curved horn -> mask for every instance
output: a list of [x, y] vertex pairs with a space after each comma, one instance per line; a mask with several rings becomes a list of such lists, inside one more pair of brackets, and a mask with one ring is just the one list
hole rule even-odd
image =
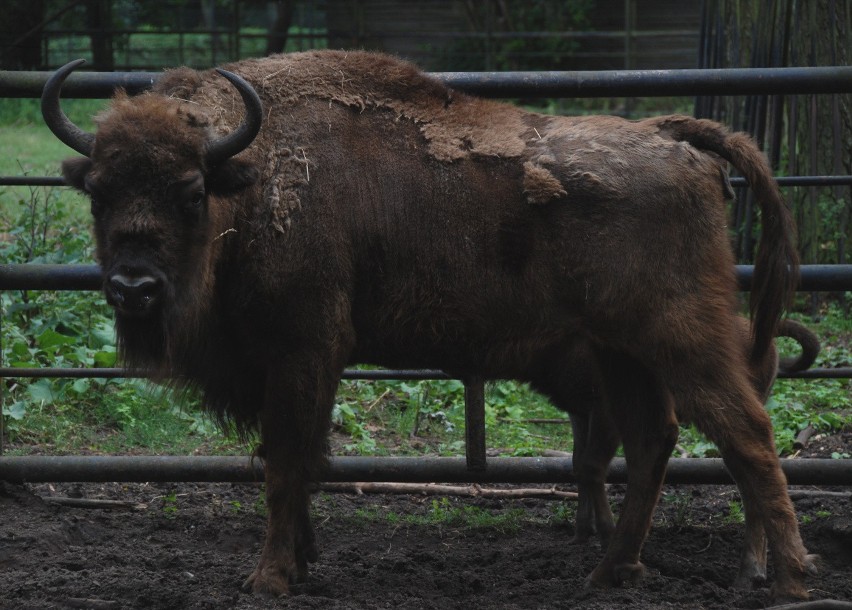
[[64, 143], [81, 154], [87, 157], [91, 156], [95, 135], [82, 130], [69, 120], [62, 110], [59, 101], [59, 94], [63, 84], [68, 75], [79, 66], [85, 63], [85, 59], [78, 59], [61, 67], [49, 78], [44, 87], [41, 99], [41, 111], [46, 124], [55, 135]]
[[243, 100], [246, 110], [245, 119], [237, 129], [226, 136], [210, 142], [207, 149], [207, 161], [211, 165], [221, 162], [237, 154], [247, 148], [255, 138], [261, 127], [263, 112], [261, 100], [250, 84], [236, 74], [217, 68], [216, 71], [231, 82], [238, 90]]

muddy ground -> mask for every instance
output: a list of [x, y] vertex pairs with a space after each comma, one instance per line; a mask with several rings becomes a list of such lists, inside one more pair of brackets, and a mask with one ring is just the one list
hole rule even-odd
[[[748, 593], [728, 588], [735, 575], [743, 529], [729, 509], [737, 497], [733, 486], [666, 487], [642, 556], [649, 573], [639, 586], [583, 594], [583, 581], [602, 555], [599, 544], [577, 547], [565, 544], [571, 535], [570, 502], [538, 499], [505, 500], [456, 498], [445, 501], [423, 496], [318, 494], [313, 503], [321, 554], [306, 583], [295, 587], [291, 598], [263, 601], [239, 590], [259, 554], [266, 525], [258, 485], [205, 484], [151, 484], [13, 485], [0, 483], [0, 609], [82, 608], [199, 609], [312, 608], [761, 608], [772, 605], [766, 587]], [[807, 547], [822, 556], [821, 573], [807, 581], [814, 599], [852, 600], [852, 509], [847, 488], [821, 488], [847, 495], [826, 497], [809, 494], [795, 500]], [[133, 506], [115, 509], [75, 508], [50, 502], [57, 497], [122, 500]], [[809, 455], [852, 452], [852, 433], [816, 441]], [[445, 517], [468, 512], [467, 526]], [[619, 499], [624, 488], [612, 485], [612, 496]], [[486, 523], [474, 526], [472, 517], [485, 516]], [[794, 488], [812, 493], [816, 488]]]

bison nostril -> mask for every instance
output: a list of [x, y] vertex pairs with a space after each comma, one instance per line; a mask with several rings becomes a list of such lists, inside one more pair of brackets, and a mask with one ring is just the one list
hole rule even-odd
[[115, 273], [108, 278], [106, 289], [108, 299], [112, 305], [124, 311], [142, 313], [151, 308], [156, 302], [161, 292], [162, 281], [149, 275], [131, 276], [120, 273]]

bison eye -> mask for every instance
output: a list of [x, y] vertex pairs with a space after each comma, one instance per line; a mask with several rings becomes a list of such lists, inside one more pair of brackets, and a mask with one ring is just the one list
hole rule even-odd
[[193, 214], [199, 213], [202, 207], [205, 197], [205, 193], [202, 189], [194, 192], [187, 197], [184, 204], [186, 211]]

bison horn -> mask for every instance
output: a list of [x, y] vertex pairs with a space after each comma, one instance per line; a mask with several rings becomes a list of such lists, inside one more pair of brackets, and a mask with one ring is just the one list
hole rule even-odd
[[46, 124], [61, 141], [79, 153], [87, 157], [91, 156], [95, 135], [82, 130], [69, 120], [60, 107], [59, 94], [63, 84], [68, 75], [86, 60], [78, 59], [61, 67], [49, 78], [44, 87], [41, 99], [41, 106], [42, 114]]
[[[42, 114], [46, 124], [61, 141], [84, 156], [91, 156], [95, 136], [80, 129], [63, 113], [59, 100], [60, 91], [67, 76], [86, 61], [82, 59], [78, 59], [61, 67], [49, 78], [44, 87], [41, 100]], [[211, 166], [237, 154], [249, 146], [256, 136], [261, 126], [263, 114], [261, 101], [254, 89], [244, 79], [228, 71], [217, 69], [219, 73], [230, 81], [238, 90], [246, 107], [246, 115], [242, 124], [231, 134], [210, 142], [207, 148], [207, 160]]]
[[246, 108], [246, 116], [241, 125], [233, 132], [221, 138], [210, 142], [207, 148], [207, 162], [211, 165], [221, 162], [237, 154], [247, 148], [255, 138], [261, 127], [263, 113], [261, 100], [250, 84], [236, 74], [217, 68], [216, 71], [231, 82], [240, 93]]

